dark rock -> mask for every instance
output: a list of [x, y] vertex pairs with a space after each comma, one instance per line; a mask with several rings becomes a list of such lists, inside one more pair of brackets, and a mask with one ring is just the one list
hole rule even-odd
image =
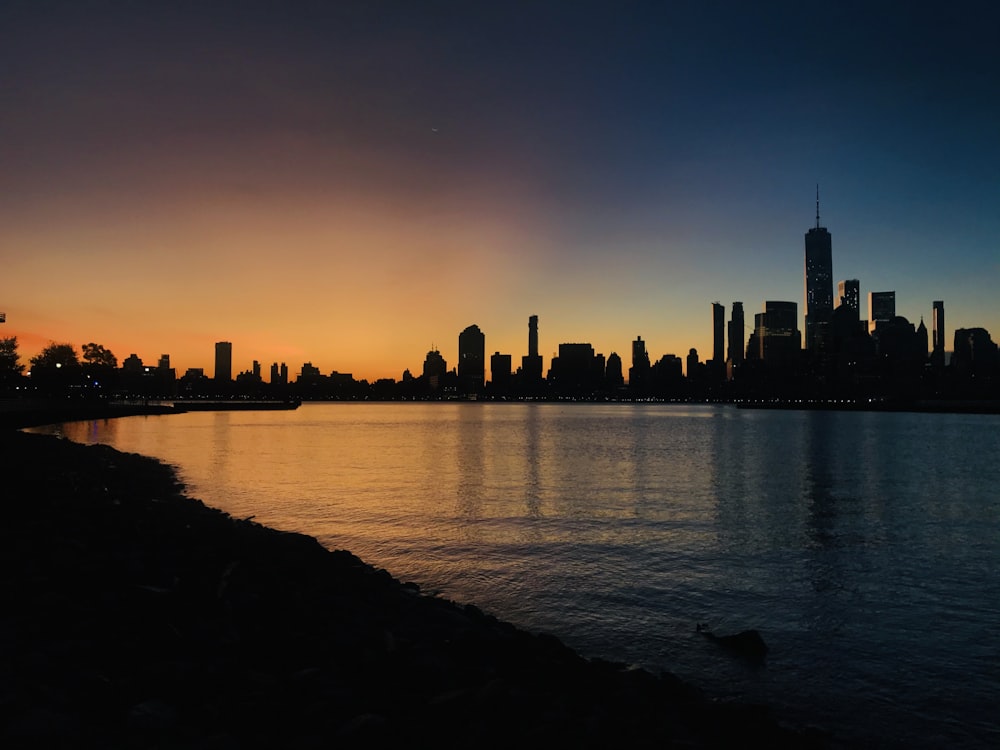
[[705, 629], [699, 624], [697, 628], [698, 632], [730, 653], [756, 663], [763, 662], [768, 652], [768, 647], [759, 632], [754, 629], [745, 630], [734, 634], [719, 636]]

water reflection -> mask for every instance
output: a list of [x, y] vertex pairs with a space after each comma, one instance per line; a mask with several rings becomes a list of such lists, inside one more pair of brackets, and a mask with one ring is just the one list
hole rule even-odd
[[[996, 418], [928, 415], [745, 411], [727, 407], [524, 404], [306, 405], [295, 412], [267, 414], [195, 414], [63, 426], [66, 437], [110, 443], [121, 450], [154, 454], [180, 467], [194, 495], [231, 513], [311, 533], [391, 571], [532, 628], [553, 631], [584, 651], [680, 672], [707, 686], [776, 702], [796, 700], [853, 726], [858, 715], [895, 723], [882, 735], [921, 740], [921, 728], [944, 715], [956, 726], [994, 726], [1000, 593], [996, 531], [1000, 524], [1000, 432]], [[693, 624], [706, 618], [724, 632], [757, 626], [775, 646], [763, 674], [748, 676], [694, 646]], [[980, 712], [966, 722], [969, 706]]]
[[519, 431], [523, 436], [523, 449], [520, 454], [524, 456], [523, 483], [524, 499], [527, 516], [532, 519], [539, 519], [542, 514], [542, 480], [540, 455], [541, 447], [541, 418], [540, 413], [541, 405], [534, 403], [529, 403], [523, 411], [523, 417]]
[[457, 430], [455, 447], [456, 461], [456, 477], [455, 498], [457, 515], [465, 525], [463, 530], [475, 536], [473, 523], [483, 516], [485, 464], [484, 455], [485, 451], [484, 442], [485, 436], [484, 413], [480, 404], [467, 404], [459, 406], [457, 414]]

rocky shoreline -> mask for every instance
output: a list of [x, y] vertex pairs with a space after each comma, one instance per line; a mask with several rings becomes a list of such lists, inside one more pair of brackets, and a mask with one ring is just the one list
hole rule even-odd
[[461, 747], [537, 746], [726, 748], [758, 745], [771, 748], [828, 747], [828, 737], [781, 726], [765, 707], [712, 701], [677, 678], [581, 657], [553, 637], [525, 632], [476, 609], [422, 593], [344, 551], [327, 551], [315, 539], [232, 518], [185, 496], [172, 470], [151, 458], [0, 428], [6, 486], [0, 547], [4, 607], [0, 616], [0, 742], [4, 747], [239, 748], [362, 746]]

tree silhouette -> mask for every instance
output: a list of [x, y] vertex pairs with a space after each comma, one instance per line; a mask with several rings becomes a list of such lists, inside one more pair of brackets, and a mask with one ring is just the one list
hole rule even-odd
[[0, 338], [0, 382], [5, 384], [19, 379], [25, 368], [19, 361], [17, 337]]
[[77, 368], [80, 364], [74, 347], [67, 343], [59, 344], [52, 342], [37, 355], [31, 358], [30, 362], [32, 369], [39, 368]]
[[117, 359], [113, 353], [102, 345], [91, 342], [82, 346], [82, 357], [84, 364], [102, 368], [118, 368], [118, 363]]

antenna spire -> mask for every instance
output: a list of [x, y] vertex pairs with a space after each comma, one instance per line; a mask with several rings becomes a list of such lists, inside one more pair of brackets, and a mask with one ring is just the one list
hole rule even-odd
[[820, 227], [819, 196], [819, 187], [817, 183], [816, 188], [816, 228], [819, 229]]

